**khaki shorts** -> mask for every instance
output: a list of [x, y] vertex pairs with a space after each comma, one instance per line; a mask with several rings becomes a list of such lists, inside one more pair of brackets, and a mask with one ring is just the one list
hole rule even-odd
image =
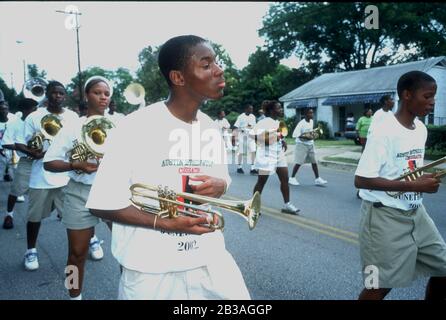
[[88, 208], [85, 207], [90, 192], [91, 186], [70, 179], [64, 191], [64, 201], [62, 222], [67, 229], [76, 230], [84, 230], [95, 226], [100, 222], [99, 218], [91, 214]]
[[219, 257], [217, 262], [211, 265], [199, 267], [195, 269], [179, 272], [157, 273], [144, 273], [128, 269], [124, 267], [120, 280], [118, 298], [120, 300], [220, 300], [224, 299], [239, 300], [250, 300], [251, 298], [240, 271], [232, 257], [229, 253], [222, 253]]
[[370, 201], [363, 201], [361, 208], [361, 223], [359, 239], [362, 268], [365, 277], [371, 275], [370, 268], [376, 268], [379, 281], [373, 288], [392, 288], [409, 286], [418, 275], [429, 276], [446, 276], [446, 244], [423, 206], [415, 210], [405, 211], [388, 207], [375, 208]]
[[316, 163], [316, 161], [314, 145], [308, 145], [301, 143], [296, 143], [294, 153], [294, 162], [297, 164], [301, 165], [305, 163]]
[[29, 183], [31, 171], [33, 160], [23, 157], [19, 161], [17, 168], [15, 169], [14, 178], [13, 182], [12, 182], [10, 194], [14, 196], [21, 196], [27, 193], [29, 189]]
[[238, 137], [238, 145], [237, 154], [240, 154], [245, 155], [249, 153], [253, 153], [256, 152], [256, 148], [257, 148], [255, 141], [255, 139], [250, 137], [249, 135], [245, 133], [241, 133]]
[[64, 191], [62, 186], [58, 188], [50, 189], [39, 189], [29, 188], [29, 199], [28, 218], [28, 222], [40, 222], [45, 218], [49, 217], [54, 209], [57, 209], [58, 213], [62, 215], [64, 196]]

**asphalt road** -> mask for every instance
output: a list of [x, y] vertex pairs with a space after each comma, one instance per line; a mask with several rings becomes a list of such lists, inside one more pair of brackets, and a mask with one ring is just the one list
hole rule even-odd
[[[304, 165], [298, 175], [301, 186], [291, 186], [291, 199], [302, 211], [299, 217], [279, 213], [283, 202], [279, 188], [278, 176], [271, 176], [262, 195], [263, 214], [255, 229], [250, 232], [244, 219], [232, 213], [225, 214], [226, 227], [224, 232], [227, 247], [239, 264], [253, 299], [281, 300], [314, 299], [355, 299], [362, 288], [362, 277], [360, 273], [359, 250], [357, 238], [360, 200], [356, 199], [356, 191], [353, 186], [353, 173], [320, 167], [321, 176], [330, 182], [326, 187], [313, 186], [314, 178], [310, 166]], [[38, 243], [40, 269], [34, 272], [26, 272], [21, 264], [26, 245], [25, 215], [27, 203], [16, 205], [15, 228], [11, 230], [0, 229], [0, 299], [68, 299], [64, 284], [64, 272], [67, 250], [66, 231], [54, 215], [43, 221]], [[105, 224], [99, 224], [96, 230], [98, 237], [104, 240], [104, 260], [87, 262], [83, 295], [84, 299], [116, 299], [119, 274], [119, 267], [110, 252], [110, 233]], [[438, 194], [425, 196], [425, 205], [443, 236], [446, 237], [446, 218], [444, 214], [444, 203], [446, 189], [443, 185]], [[228, 199], [249, 199], [257, 176], [235, 174], [235, 166], [230, 165], [230, 170], [233, 181], [228, 194]], [[393, 290], [387, 299], [423, 299], [425, 279], [421, 278], [408, 288]], [[10, 183], [0, 182], [0, 210], [4, 210]]]

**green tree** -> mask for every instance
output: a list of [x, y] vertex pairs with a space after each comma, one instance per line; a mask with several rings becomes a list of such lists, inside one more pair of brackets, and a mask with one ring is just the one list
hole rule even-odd
[[45, 79], [47, 74], [46, 71], [42, 70], [43, 71], [39, 71], [39, 69], [36, 64], [29, 64], [27, 65], [28, 73], [29, 78], [33, 78], [38, 77], [43, 78]]
[[[302, 2], [298, 3], [278, 3], [271, 6], [263, 22], [263, 26], [258, 33], [266, 39], [268, 49], [276, 57], [280, 59], [294, 55], [308, 62], [307, 69], [312, 73], [316, 73], [318, 68], [321, 72], [327, 72], [339, 70], [352, 70], [418, 59], [424, 57], [444, 54], [446, 50], [446, 32], [445, 28], [446, 10], [445, 5], [430, 3], [326, 3]], [[379, 29], [366, 29], [364, 25], [365, 17], [365, 7], [370, 4], [375, 4], [379, 10]]]
[[18, 95], [14, 88], [10, 88], [8, 87], [4, 80], [0, 76], [0, 89], [3, 93], [5, 101], [7, 101], [7, 102], [9, 106], [10, 112], [14, 113], [19, 110], [18, 109], [19, 100], [23, 97], [22, 95]]
[[168, 94], [168, 86], [158, 67], [158, 59], [159, 47], [154, 47], [148, 46], [141, 51], [138, 56], [140, 67], [136, 73], [137, 82], [143, 86], [145, 90], [145, 100], [147, 104], [151, 104], [161, 100], [167, 98]]

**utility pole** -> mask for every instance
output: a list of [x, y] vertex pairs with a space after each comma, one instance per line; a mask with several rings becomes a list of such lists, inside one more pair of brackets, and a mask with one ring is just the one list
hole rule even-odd
[[77, 48], [78, 68], [78, 75], [79, 91], [80, 99], [81, 103], [84, 100], [83, 95], [83, 91], [82, 78], [81, 71], [80, 54], [80, 50], [79, 31], [80, 27], [78, 17], [81, 13], [77, 11], [66, 11], [56, 10], [57, 13], [61, 13], [66, 14], [75, 15], [75, 21], [76, 39]]

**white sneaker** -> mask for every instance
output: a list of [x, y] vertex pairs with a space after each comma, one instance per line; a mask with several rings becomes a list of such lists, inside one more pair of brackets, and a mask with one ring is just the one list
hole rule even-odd
[[37, 255], [37, 251], [33, 250], [35, 251], [27, 252], [25, 253], [24, 260], [24, 265], [26, 270], [31, 271], [37, 270], [39, 267], [38, 259]]
[[315, 185], [324, 185], [328, 183], [328, 182], [320, 177], [316, 179], [315, 180]]
[[25, 200], [24, 196], [18, 196], [16, 200], [18, 203], [21, 203], [25, 201]]
[[103, 258], [104, 254], [101, 245], [103, 243], [102, 239], [101, 241], [98, 240], [96, 236], [95, 236], [91, 238], [89, 247], [90, 255], [93, 260], [100, 260]]
[[300, 210], [291, 203], [290, 202], [287, 204], [285, 204], [281, 211], [285, 213], [287, 213], [297, 215]]
[[288, 181], [289, 184], [297, 186], [300, 185], [300, 184], [295, 177], [290, 177]]

